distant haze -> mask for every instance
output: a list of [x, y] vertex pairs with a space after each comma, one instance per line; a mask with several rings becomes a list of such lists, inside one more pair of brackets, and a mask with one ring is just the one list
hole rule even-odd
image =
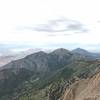
[[61, 47], [68, 49], [73, 49], [78, 47], [86, 49], [93, 52], [100, 52], [100, 15], [99, 11], [100, 7], [100, 1], [98, 0], [48, 0], [1, 0], [0, 3], [0, 55], [8, 53], [14, 53], [20, 51], [24, 51], [32, 48], [36, 49], [37, 48], [48, 49], [63, 48]]

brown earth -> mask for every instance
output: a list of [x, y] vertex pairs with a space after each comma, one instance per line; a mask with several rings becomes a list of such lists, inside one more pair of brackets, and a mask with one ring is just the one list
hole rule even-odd
[[73, 84], [72, 84], [70, 88], [67, 88], [63, 96], [60, 100], [100, 100], [100, 72], [96, 74], [93, 76], [93, 77], [85, 79], [81, 79], [77, 81]]

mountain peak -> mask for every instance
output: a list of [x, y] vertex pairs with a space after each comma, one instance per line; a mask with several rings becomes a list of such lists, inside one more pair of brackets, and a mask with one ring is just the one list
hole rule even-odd
[[71, 51], [74, 53], [83, 54], [89, 54], [89, 52], [88, 51], [81, 48], [77, 48]]
[[64, 53], [62, 54], [70, 53], [70, 51], [66, 49], [62, 48], [61, 48], [54, 50], [53, 53], [57, 54]]
[[77, 48], [72, 51], [78, 50], [76, 51], [87, 51], [85, 49], [81, 48]]

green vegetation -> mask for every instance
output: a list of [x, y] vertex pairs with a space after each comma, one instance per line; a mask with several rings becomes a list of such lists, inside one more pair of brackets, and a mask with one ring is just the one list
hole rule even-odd
[[56, 51], [49, 54], [47, 54], [43, 52], [36, 53], [32, 55], [27, 56], [27, 57], [20, 60], [15, 61], [8, 64], [9, 65], [3, 66], [6, 67], [2, 70], [0, 70], [0, 100], [49, 100], [57, 100], [62, 94], [66, 87], [67, 86], [71, 85], [75, 80], [75, 78], [73, 77], [84, 78], [90, 77], [98, 71], [100, 70], [100, 61], [98, 60], [91, 60], [86, 58], [86, 59], [81, 55], [76, 54], [72, 54], [71, 52], [61, 49], [62, 50], [56, 50]]

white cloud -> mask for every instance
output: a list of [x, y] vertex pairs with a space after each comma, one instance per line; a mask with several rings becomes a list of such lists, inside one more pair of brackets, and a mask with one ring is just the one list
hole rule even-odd
[[[62, 43], [70, 44], [74, 43], [82, 45], [92, 44], [96, 45], [100, 43], [100, 27], [99, 29], [100, 24], [96, 22], [99, 20], [100, 20], [100, 12], [99, 14], [100, 5], [99, 7], [100, 1], [98, 0], [1, 0], [0, 3], [0, 43], [4, 43], [10, 45], [13, 43], [18, 44], [22, 43], [24, 44], [28, 44], [28, 43], [36, 46], [37, 47], [41, 46], [48, 45], [51, 43], [57, 44]], [[29, 30], [18, 30], [20, 31], [16, 30], [17, 25], [18, 26], [32, 26], [32, 25], [45, 23], [49, 20], [58, 19], [56, 18], [61, 17], [63, 16], [70, 19], [77, 20], [83, 23], [90, 31], [89, 33], [83, 34], [72, 34], [72, 32], [67, 32], [73, 35], [66, 35], [68, 36], [62, 35], [60, 35], [53, 37], [48, 36], [47, 32], [42, 32], [42, 33]], [[61, 32], [61, 34], [66, 34], [65, 32]], [[59, 28], [59, 29], [63, 26], [57, 28]], [[57, 33], [53, 33], [54, 35]]]

